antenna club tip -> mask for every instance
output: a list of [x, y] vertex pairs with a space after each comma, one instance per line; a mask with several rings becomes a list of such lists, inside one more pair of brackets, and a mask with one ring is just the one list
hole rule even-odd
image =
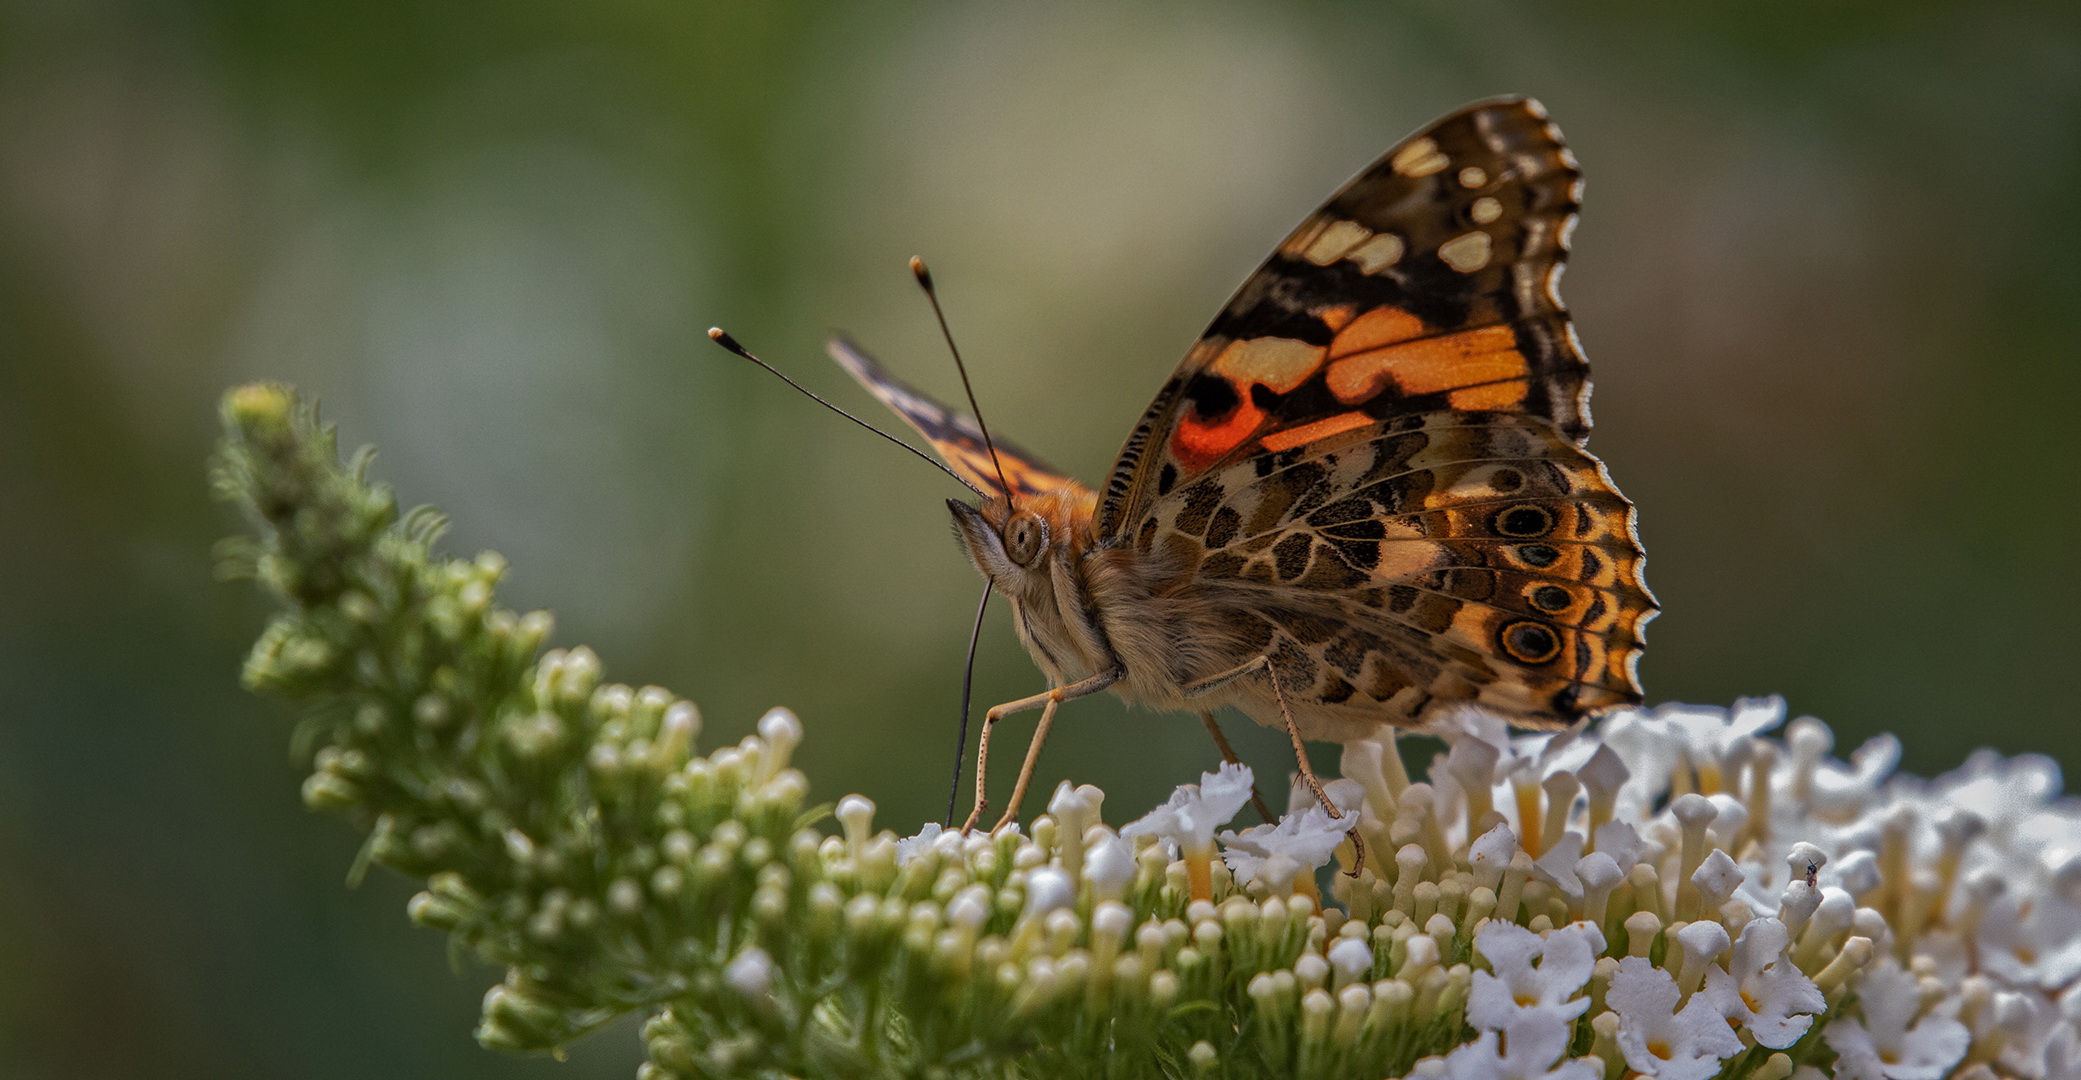
[[719, 327], [711, 327], [707, 332], [710, 339], [731, 352], [741, 355], [745, 352], [744, 348], [729, 334]]
[[921, 258], [914, 256], [908, 262], [910, 270], [921, 286], [929, 290], [933, 287], [932, 278], [929, 270]]

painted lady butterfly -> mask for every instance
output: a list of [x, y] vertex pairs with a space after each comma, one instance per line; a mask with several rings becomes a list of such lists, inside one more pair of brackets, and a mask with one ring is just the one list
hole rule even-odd
[[[1365, 739], [1386, 725], [1417, 729], [1450, 708], [1478, 704], [1526, 728], [1560, 728], [1589, 713], [1642, 700], [1635, 669], [1656, 603], [1644, 584], [1634, 509], [1583, 445], [1590, 429], [1588, 368], [1557, 290], [1582, 187], [1575, 159], [1536, 101], [1503, 98], [1450, 113], [1393, 148], [1300, 225], [1227, 303], [1132, 430], [1102, 491], [1094, 491], [999, 440], [992, 451], [981, 428], [900, 383], [849, 342], [831, 343], [837, 362], [927, 439], [981, 502], [948, 502], [973, 563], [1010, 601], [1019, 634], [1052, 689], [989, 709], [980, 752], [986, 763], [990, 723], [1012, 712], [1044, 710], [1006, 818], [1014, 816], [1058, 703], [1105, 690], [1154, 709], [1210, 712], [1228, 704], [1300, 741]], [[985, 775], [979, 763], [973, 826], [982, 813]]]

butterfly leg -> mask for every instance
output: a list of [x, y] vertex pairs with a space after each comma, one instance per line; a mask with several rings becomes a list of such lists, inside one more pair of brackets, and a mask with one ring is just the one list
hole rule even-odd
[[[1226, 739], [1212, 712], [1203, 710], [1199, 714], [1200, 718], [1215, 742], [1224, 762], [1231, 764], [1241, 764], [1240, 759]], [[1253, 805], [1265, 823], [1273, 823], [1276, 819], [1269, 810], [1253, 781], [1251, 796]]]
[[1051, 698], [1044, 705], [1005, 811], [993, 827], [993, 831], [1016, 819], [1037, 764], [1038, 758], [1051, 728], [1060, 699]]
[[1051, 724], [1054, 709], [1061, 702], [1097, 693], [1111, 686], [1123, 676], [1123, 671], [1115, 669], [1035, 695], [994, 706], [986, 713], [978, 741], [978, 763], [976, 773], [976, 799], [971, 813], [962, 826], [964, 833], [975, 827], [986, 807], [986, 775], [990, 735], [996, 722], [1005, 716], [1038, 708], [1043, 709], [1043, 716], [1031, 743], [1006, 815], [999, 824], [1014, 818], [1031, 779], [1041, 745]]
[[[1269, 655], [1261, 655], [1236, 667], [1184, 688], [1184, 697], [1196, 696], [1227, 685], [1251, 673], [1262, 671], [1270, 684], [1285, 728], [1291, 740], [1300, 774], [1320, 804], [1332, 819], [1341, 819], [1345, 816], [1328, 797], [1308, 760], [1303, 739], [1299, 733]], [[1356, 864], [1364, 865], [1363, 843], [1354, 827], [1348, 834], [1356, 849]]]
[[1311, 791], [1333, 819], [1343, 816], [1328, 798], [1308, 761], [1304, 744], [1288, 706], [1270, 657], [1262, 654], [1234, 668], [1183, 688], [1184, 697], [1193, 697], [1221, 688], [1247, 675], [1262, 671], [1270, 683], [1286, 730], [1293, 746], [1301, 775]]

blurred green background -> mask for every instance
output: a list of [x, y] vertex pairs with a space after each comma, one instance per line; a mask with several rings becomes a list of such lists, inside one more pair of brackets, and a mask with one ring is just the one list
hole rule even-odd
[[[1594, 447], [1639, 506], [1662, 615], [1642, 669], [1653, 701], [1781, 692], [1853, 744], [1882, 729], [1904, 734], [1911, 768], [1941, 770], [1977, 744], [2069, 756], [2074, 745], [2081, 382], [2081, 24], [2071, 3], [1759, 5], [1461, 3], [705, 4], [642, 0], [314, 4], [12, 0], [0, 6], [0, 979], [0, 1075], [11, 1077], [629, 1076], [639, 1050], [626, 1028], [580, 1046], [569, 1064], [492, 1057], [467, 1037], [489, 971], [449, 972], [439, 937], [407, 927], [402, 880], [341, 886], [357, 838], [300, 807], [284, 709], [236, 689], [238, 662], [266, 613], [248, 588], [213, 584], [209, 546], [235, 524], [202, 482], [218, 392], [239, 379], [286, 378], [322, 399], [348, 444], [380, 445], [379, 475], [454, 514], [451, 551], [498, 547], [513, 559], [509, 603], [557, 610], [560, 641], [592, 643], [618, 680], [667, 683], [704, 705], [712, 747], [784, 702], [809, 726], [801, 761], [824, 797], [861, 790], [906, 831], [943, 806], [962, 647], [979, 584], [948, 536], [944, 477], [841, 423], [702, 340], [715, 322], [819, 389], [873, 410], [819, 354], [823, 334], [844, 327], [925, 388], [958, 391], [904, 257], [930, 258], [996, 427], [1081, 477], [1100, 477], [1134, 417], [1229, 290], [1305, 211], [1409, 129], [1471, 98], [1518, 91], [1544, 99], [1585, 163], [1589, 199], [1566, 289], [1598, 376]], [[1214, 759], [1191, 717], [1127, 715], [1108, 698], [1066, 710], [1042, 774], [1103, 784], [1115, 824]], [[998, 610], [978, 660], [978, 707], [1040, 687]], [[1230, 722], [1252, 759], [1281, 772], [1279, 739]]]

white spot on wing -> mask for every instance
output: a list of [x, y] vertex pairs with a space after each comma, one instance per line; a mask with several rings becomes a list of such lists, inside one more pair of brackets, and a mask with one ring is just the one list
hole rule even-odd
[[1470, 218], [1478, 224], [1490, 224], [1501, 216], [1503, 207], [1495, 197], [1484, 196], [1475, 200], [1470, 209]]
[[1399, 261], [1405, 250], [1405, 245], [1400, 237], [1391, 233], [1381, 233], [1349, 253], [1346, 257], [1357, 263], [1367, 275], [1375, 274]]
[[1336, 261], [1356, 246], [1368, 240], [1372, 235], [1369, 229], [1350, 221], [1338, 220], [1326, 226], [1300, 254], [1307, 260], [1321, 266], [1327, 266]]
[[1462, 186], [1469, 189], [1476, 189], [1485, 185], [1488, 181], [1488, 176], [1485, 170], [1476, 166], [1469, 166], [1459, 171], [1458, 180]]
[[1438, 256], [1455, 270], [1464, 273], [1474, 273], [1487, 265], [1491, 256], [1492, 244], [1491, 238], [1485, 233], [1476, 231], [1462, 235], [1446, 242], [1439, 247]]
[[1235, 340], [1227, 345], [1209, 366], [1210, 370], [1240, 385], [1253, 382], [1262, 384], [1274, 392], [1285, 393], [1294, 389], [1322, 364], [1325, 348], [1294, 339], [1275, 337]]
[[1412, 178], [1430, 175], [1449, 167], [1450, 161], [1439, 149], [1435, 141], [1428, 137], [1420, 137], [1410, 142], [1394, 154], [1390, 161], [1391, 168], [1398, 174]]

